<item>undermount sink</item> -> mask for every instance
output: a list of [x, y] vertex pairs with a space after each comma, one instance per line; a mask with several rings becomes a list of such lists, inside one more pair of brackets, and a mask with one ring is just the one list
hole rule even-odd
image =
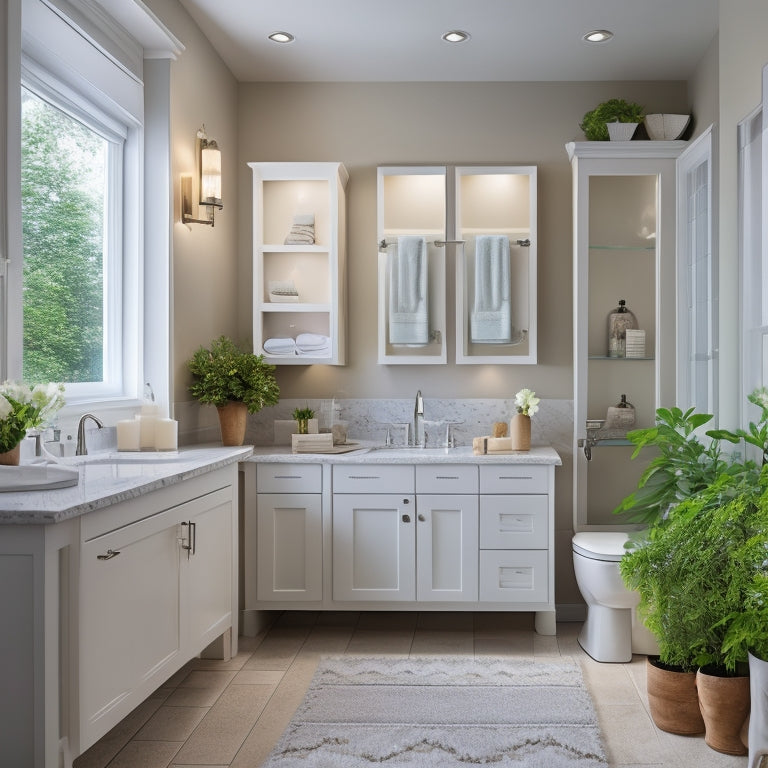
[[471, 454], [473, 449], [469, 446], [443, 447], [425, 447], [425, 448], [409, 446], [383, 446], [370, 449], [378, 454], [390, 452], [399, 455], [430, 456], [451, 455], [455, 455], [464, 453]]
[[31, 465], [8, 466], [0, 466], [0, 492], [12, 492], [41, 490], [62, 488], [77, 485], [79, 481], [79, 473], [77, 469], [54, 464], [29, 464]]

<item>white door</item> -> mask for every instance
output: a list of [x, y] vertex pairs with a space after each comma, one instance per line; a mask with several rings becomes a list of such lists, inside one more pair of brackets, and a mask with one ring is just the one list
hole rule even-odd
[[322, 523], [320, 494], [257, 494], [257, 600], [262, 601], [322, 601]]
[[335, 494], [333, 501], [333, 599], [339, 601], [411, 601], [415, 599], [415, 499], [413, 495], [377, 494]]
[[[189, 643], [188, 652], [195, 655], [232, 625], [232, 547], [233, 511], [231, 499], [216, 503], [211, 499], [213, 506], [197, 511], [190, 505], [189, 519], [179, 525], [183, 545], [192, 549], [181, 549], [182, 608], [186, 639]], [[201, 505], [206, 498], [194, 502]]]
[[162, 514], [84, 543], [81, 552], [80, 629], [80, 652], [79, 675], [81, 748], [87, 748], [125, 716], [120, 704], [138, 682], [158, 674], [162, 677], [162, 669], [176, 659], [180, 651], [181, 638], [179, 608], [179, 551], [177, 539], [178, 526]]
[[419, 495], [416, 500], [417, 508], [417, 599], [421, 601], [476, 601], [478, 597], [478, 547], [479, 525], [477, 496], [447, 495]]

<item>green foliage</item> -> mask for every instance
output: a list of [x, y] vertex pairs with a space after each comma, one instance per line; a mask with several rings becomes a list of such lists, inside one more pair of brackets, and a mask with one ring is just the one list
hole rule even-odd
[[210, 350], [200, 347], [188, 362], [188, 367], [193, 376], [193, 384], [188, 388], [193, 397], [202, 403], [211, 404], [218, 407], [224, 406], [229, 401], [236, 401], [245, 403], [250, 413], [254, 413], [267, 406], [275, 405], [279, 399], [279, 389], [274, 374], [275, 366], [265, 363], [262, 356], [241, 350], [231, 339], [222, 336], [212, 342]]
[[759, 449], [761, 453], [761, 462], [764, 464], [768, 458], [768, 388], [762, 387], [753, 391], [748, 397], [749, 402], [761, 409], [761, 418], [759, 423], [750, 422], [748, 430], [738, 429], [734, 431], [724, 430], [711, 430], [706, 433], [716, 439], [724, 439], [732, 443], [736, 444], [743, 440], [745, 445], [751, 445]]
[[670, 409], [660, 408], [656, 411], [656, 423], [654, 427], [630, 431], [626, 437], [637, 446], [632, 455], [633, 459], [637, 457], [643, 448], [650, 447], [656, 449], [656, 454], [640, 478], [637, 489], [623, 500], [613, 512], [624, 514], [629, 522], [652, 525], [661, 520], [672, 506], [706, 489], [722, 473], [735, 474], [739, 468], [731, 466], [722, 458], [719, 443], [716, 439], [705, 443], [699, 440], [696, 431], [714, 417], [710, 414], [696, 414], [692, 408], [684, 412], [676, 406]]
[[746, 631], [752, 626], [759, 634], [758, 623], [766, 614], [765, 568], [768, 555], [768, 497], [766, 476], [764, 472], [759, 485], [747, 485], [725, 474], [708, 488], [673, 508], [666, 519], [650, 529], [646, 541], [628, 552], [620, 561], [620, 571], [628, 587], [638, 591], [641, 599], [639, 610], [646, 624], [659, 640], [661, 662], [690, 669], [711, 664], [733, 672], [739, 663], [746, 661], [747, 644], [756, 639]]
[[[724, 655], [740, 660], [746, 658], [749, 652], [763, 660], [768, 662], [768, 577], [765, 560], [762, 564], [758, 564], [751, 583], [746, 588], [742, 605], [722, 619], [722, 625], [725, 631], [722, 649]], [[763, 533], [758, 541], [753, 537], [744, 547], [750, 551], [749, 556], [753, 555], [753, 547], [758, 550], [757, 557], [766, 556], [766, 541]], [[755, 564], [757, 559], [747, 561]]]
[[301, 409], [299, 408], [294, 409], [292, 416], [296, 421], [303, 420], [313, 419], [315, 415], [313, 410], [307, 406], [307, 407]]
[[606, 123], [611, 122], [638, 123], [642, 121], [644, 114], [643, 107], [633, 102], [628, 102], [623, 99], [610, 99], [600, 104], [594, 109], [586, 113], [583, 118], [580, 127], [588, 140], [596, 140], [605, 141], [610, 140]]
[[105, 141], [80, 123], [25, 91], [22, 101], [22, 142], [21, 179], [24, 276], [23, 317], [23, 367], [25, 380], [55, 380], [69, 382], [101, 381], [103, 377], [104, 277], [103, 270]]

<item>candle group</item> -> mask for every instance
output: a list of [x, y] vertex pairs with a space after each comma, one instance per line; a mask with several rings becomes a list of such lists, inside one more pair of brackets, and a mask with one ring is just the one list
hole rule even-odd
[[152, 450], [159, 451], [178, 450], [178, 422], [174, 419], [158, 417], [158, 406], [145, 405], [137, 416], [131, 420], [121, 420], [117, 422], [117, 451], [129, 451]]

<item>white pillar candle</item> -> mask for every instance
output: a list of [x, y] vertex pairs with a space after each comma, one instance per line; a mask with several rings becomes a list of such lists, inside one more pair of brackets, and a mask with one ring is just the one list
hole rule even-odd
[[178, 446], [178, 421], [168, 418], [160, 418], [155, 420], [154, 429], [154, 446], [157, 451], [177, 450]]
[[140, 451], [140, 421], [134, 420], [119, 420], [116, 425], [117, 439], [117, 447], [118, 451]]
[[155, 424], [157, 420], [159, 411], [159, 406], [149, 405], [142, 406], [140, 415], [138, 416], [140, 424], [140, 444], [142, 450], [155, 450]]

